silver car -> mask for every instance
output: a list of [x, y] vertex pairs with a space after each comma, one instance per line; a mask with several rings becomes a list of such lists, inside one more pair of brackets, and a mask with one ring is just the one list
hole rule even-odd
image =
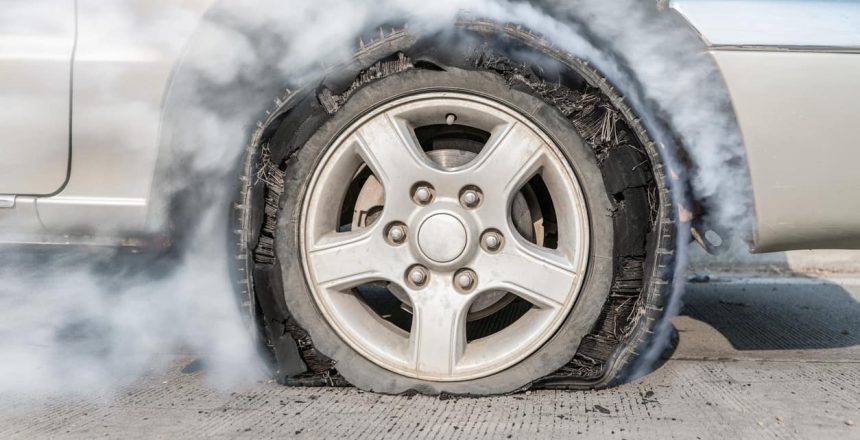
[[202, 239], [223, 241], [231, 254], [240, 304], [270, 358], [274, 376], [283, 383], [349, 383], [373, 391], [472, 394], [506, 393], [534, 385], [569, 388], [605, 387], [626, 379], [653, 359], [660, 346], [651, 338], [675, 307], [680, 288], [671, 281], [683, 270], [685, 245], [691, 237], [714, 253], [735, 238], [746, 239], [755, 253], [814, 248], [860, 248], [860, 123], [860, 5], [843, 1], [693, 0], [627, 3], [621, 10], [610, 2], [540, 2], [536, 5], [467, 1], [457, 14], [416, 1], [386, 2], [375, 9], [340, 1], [341, 11], [315, 11], [307, 2], [184, 0], [163, 1], [13, 0], [0, 22], [0, 243], [121, 247], [143, 252], [183, 252], [210, 221], [224, 227]]

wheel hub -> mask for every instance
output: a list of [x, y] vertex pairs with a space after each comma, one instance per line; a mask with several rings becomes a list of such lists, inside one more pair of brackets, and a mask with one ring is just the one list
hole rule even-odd
[[432, 261], [438, 263], [450, 263], [462, 255], [466, 248], [468, 238], [466, 228], [461, 221], [452, 215], [444, 213], [431, 215], [421, 224], [417, 236], [418, 247], [422, 254]]

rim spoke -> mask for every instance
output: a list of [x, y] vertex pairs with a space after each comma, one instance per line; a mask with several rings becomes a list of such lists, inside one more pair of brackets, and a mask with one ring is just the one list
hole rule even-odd
[[495, 130], [487, 144], [476, 159], [471, 171], [477, 184], [487, 189], [495, 188], [507, 197], [513, 194], [531, 177], [535, 175], [544, 163], [546, 151], [545, 143], [526, 126], [519, 123], [514, 123], [507, 125], [501, 126]]
[[467, 306], [469, 302], [465, 295], [451, 295], [450, 288], [441, 285], [434, 289], [427, 289], [414, 295], [413, 302], [415, 309], [410, 340], [415, 366], [419, 370], [435, 374], [446, 375], [451, 373], [464, 352], [466, 345], [466, 320]]
[[414, 181], [421, 180], [421, 176], [425, 175], [429, 165], [423, 151], [417, 143], [409, 129], [389, 115], [383, 115], [367, 122], [357, 133], [358, 153], [371, 169], [378, 179], [389, 192], [400, 190], [408, 191]]
[[397, 249], [387, 245], [382, 239], [378, 228], [367, 228], [355, 232], [343, 233], [333, 233], [325, 235], [318, 240], [308, 254], [309, 262], [317, 282], [323, 288], [338, 290], [342, 290], [358, 286], [364, 283], [377, 280], [399, 281], [393, 270], [398, 265], [388, 263], [398, 261], [400, 257]]
[[508, 247], [498, 255], [481, 258], [478, 271], [490, 275], [490, 279], [485, 280], [482, 286], [485, 290], [495, 289], [508, 291], [544, 309], [562, 308], [577, 280], [577, 274], [568, 258], [558, 252], [514, 239]]

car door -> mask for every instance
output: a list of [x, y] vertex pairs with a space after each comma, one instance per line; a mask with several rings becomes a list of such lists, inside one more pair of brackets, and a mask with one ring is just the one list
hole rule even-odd
[[75, 0], [8, 0], [3, 2], [3, 11], [0, 15], [0, 109], [0, 195], [48, 195], [58, 192], [64, 185], [68, 177], [70, 161], [70, 111], [72, 64], [76, 31]]

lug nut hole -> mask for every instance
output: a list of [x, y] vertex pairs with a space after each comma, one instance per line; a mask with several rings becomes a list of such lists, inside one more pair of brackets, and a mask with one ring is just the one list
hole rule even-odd
[[486, 252], [493, 253], [499, 252], [503, 248], [505, 240], [503, 235], [499, 231], [494, 229], [491, 229], [484, 232], [481, 237], [481, 246]]
[[435, 190], [433, 186], [426, 182], [421, 182], [414, 184], [411, 190], [411, 196], [413, 201], [417, 204], [422, 206], [430, 204], [435, 199], [436, 195]]
[[470, 292], [476, 288], [478, 281], [477, 273], [470, 269], [461, 269], [454, 274], [453, 281], [454, 287], [459, 291], [465, 293]]
[[406, 241], [408, 234], [408, 229], [406, 225], [400, 222], [392, 222], [386, 227], [385, 232], [385, 238], [388, 243], [392, 245], [398, 245], [402, 244]]
[[477, 186], [470, 185], [463, 188], [460, 192], [459, 200], [462, 206], [468, 209], [473, 209], [478, 207], [482, 204], [483, 200], [483, 195], [481, 191]]
[[407, 271], [405, 275], [406, 283], [411, 287], [417, 289], [424, 287], [428, 283], [430, 275], [429, 271], [424, 267], [420, 265], [415, 265], [410, 267]]

